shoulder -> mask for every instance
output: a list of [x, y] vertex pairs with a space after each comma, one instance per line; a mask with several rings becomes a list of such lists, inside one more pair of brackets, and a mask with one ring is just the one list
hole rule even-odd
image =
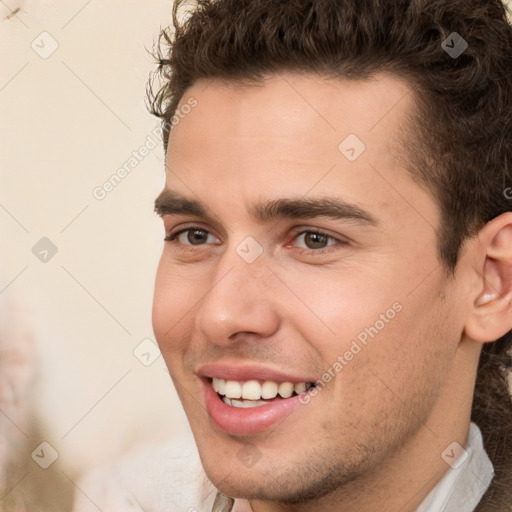
[[169, 442], [140, 449], [115, 462], [99, 468], [86, 475], [77, 483], [73, 512], [96, 512], [100, 509], [112, 512], [158, 512], [162, 511], [177, 512], [209, 512], [214, 498], [213, 487], [204, 473], [193, 438], [186, 436]]

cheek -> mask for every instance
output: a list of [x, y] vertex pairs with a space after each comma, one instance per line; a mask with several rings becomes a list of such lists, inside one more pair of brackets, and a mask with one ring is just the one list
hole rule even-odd
[[364, 395], [371, 409], [378, 410], [382, 404], [378, 402], [387, 397], [392, 401], [398, 397], [410, 402], [416, 400], [421, 393], [421, 389], [432, 389], [434, 393], [444, 379], [459, 338], [456, 325], [448, 326], [449, 304], [440, 298], [438, 284], [435, 279], [422, 285], [412, 293], [406, 292], [414, 287], [397, 278], [385, 280], [382, 276], [365, 274], [360, 272], [351, 277], [326, 279], [316, 275], [314, 287], [309, 279], [303, 279], [296, 289], [298, 296], [307, 297], [307, 304], [316, 317], [311, 314], [297, 311], [295, 318], [299, 322], [305, 339], [314, 344], [323, 366], [322, 380], [335, 383], [330, 386], [336, 394], [355, 396]]
[[[295, 295], [286, 298], [284, 291], [281, 300], [288, 300], [288, 320], [300, 328], [303, 338], [314, 344], [325, 363], [333, 364], [337, 357], [350, 350], [355, 340], [363, 347], [382, 332], [388, 330], [390, 324], [395, 323], [399, 318], [403, 309], [399, 295], [384, 282], [382, 276], [352, 268], [351, 270], [327, 271], [310, 270], [301, 274], [299, 280], [296, 275], [283, 273], [283, 281], [291, 284]], [[358, 352], [358, 348], [354, 345], [353, 352]], [[349, 359], [355, 354], [348, 354]]]
[[180, 340], [185, 340], [186, 326], [192, 317], [188, 314], [201, 295], [198, 290], [200, 281], [190, 284], [190, 280], [181, 275], [179, 269], [174, 269], [166, 260], [164, 252], [158, 267], [155, 283], [152, 312], [152, 322], [155, 335], [160, 348], [163, 353], [182, 349]]
[[[377, 332], [372, 329], [373, 336], [365, 330], [368, 335], [366, 344], [359, 343], [361, 350], [343, 370], [343, 376], [337, 384], [337, 393], [346, 392], [346, 388], [352, 391], [351, 395], [361, 396], [363, 406], [362, 417], [373, 418], [377, 421], [380, 414], [390, 422], [402, 422], [405, 428], [417, 422], [418, 418], [425, 419], [437, 399], [449, 372], [459, 338], [456, 326], [447, 325], [446, 317], [449, 313], [449, 305], [436, 298], [434, 292], [427, 294], [419, 294], [412, 299], [405, 297], [401, 299], [402, 310]], [[382, 326], [375, 323], [376, 328]]]

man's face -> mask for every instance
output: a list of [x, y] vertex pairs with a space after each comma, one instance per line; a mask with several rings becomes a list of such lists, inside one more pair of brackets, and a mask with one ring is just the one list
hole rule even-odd
[[[383, 75], [366, 82], [323, 80], [312, 75], [282, 74], [258, 86], [225, 85], [219, 81], [199, 82], [188, 90], [181, 104], [194, 97], [198, 104], [172, 130], [168, 147], [166, 188], [202, 205], [204, 212], [183, 209], [165, 191], [159, 202], [167, 236], [182, 232], [165, 243], [157, 275], [153, 316], [156, 337], [191, 425], [206, 472], [218, 488], [230, 496], [288, 501], [320, 497], [398, 454], [423, 430], [450, 369], [461, 336], [462, 314], [456, 306], [455, 281], [447, 279], [437, 256], [435, 231], [441, 221], [433, 197], [412, 180], [399, 156], [405, 114], [412, 108], [412, 95], [404, 82]], [[234, 397], [243, 389], [252, 400], [234, 399], [230, 406], [213, 388], [212, 378], [217, 389]], [[308, 395], [300, 391], [317, 381], [317, 388]], [[275, 394], [277, 388], [285, 397], [260, 399]]]

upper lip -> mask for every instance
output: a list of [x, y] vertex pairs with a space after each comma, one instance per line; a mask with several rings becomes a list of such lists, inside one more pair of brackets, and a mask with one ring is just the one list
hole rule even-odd
[[215, 363], [210, 363], [199, 366], [196, 372], [198, 376], [205, 378], [218, 378], [226, 380], [243, 381], [254, 380], [299, 383], [303, 382], [310, 383], [314, 383], [317, 379], [307, 375], [293, 374], [273, 368], [256, 365], [253, 363], [217, 362]]

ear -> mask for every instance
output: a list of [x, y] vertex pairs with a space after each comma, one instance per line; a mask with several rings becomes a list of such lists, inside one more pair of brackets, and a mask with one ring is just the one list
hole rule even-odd
[[471, 309], [466, 320], [465, 332], [471, 339], [482, 342], [495, 341], [512, 329], [512, 212], [507, 212], [494, 219], [484, 226], [478, 234], [478, 241], [475, 271], [477, 275], [474, 288], [472, 286], [472, 298]]

